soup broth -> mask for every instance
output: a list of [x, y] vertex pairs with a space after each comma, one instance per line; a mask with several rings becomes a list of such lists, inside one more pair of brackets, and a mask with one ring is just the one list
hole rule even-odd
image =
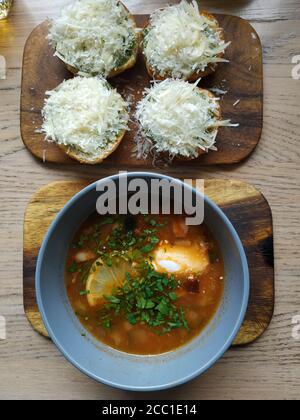
[[224, 269], [222, 257], [216, 242], [206, 226], [186, 226], [184, 216], [173, 215], [145, 216], [115, 216], [109, 217], [93, 214], [83, 224], [74, 238], [69, 250], [66, 265], [66, 288], [70, 302], [79, 320], [90, 333], [103, 343], [118, 350], [133, 354], [159, 354], [173, 350], [187, 343], [201, 332], [211, 320], [219, 306], [222, 297], [224, 285]]

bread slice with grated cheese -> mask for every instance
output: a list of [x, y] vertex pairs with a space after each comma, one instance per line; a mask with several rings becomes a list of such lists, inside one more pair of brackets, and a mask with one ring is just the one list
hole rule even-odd
[[55, 55], [59, 57], [73, 74], [87, 75], [91, 76], [100, 75], [107, 78], [113, 77], [134, 66], [137, 58], [139, 41], [139, 37], [134, 18], [123, 4], [118, 0], [77, 0], [63, 8], [59, 17], [51, 23], [48, 37], [52, 45], [55, 49]]
[[217, 150], [215, 146], [219, 126], [232, 126], [228, 120], [222, 121], [219, 99], [214, 96], [210, 91], [198, 88], [196, 83], [192, 84], [182, 80], [166, 79], [161, 82], [155, 82], [153, 86], [146, 90], [144, 98], [139, 102], [135, 116], [139, 123], [140, 131], [137, 137], [137, 149], [139, 158], [146, 158], [150, 153], [168, 155], [171, 159], [175, 157], [183, 159], [193, 159], [210, 150]]
[[118, 92], [109, 85], [106, 80], [96, 77], [90, 78], [77, 76], [62, 83], [55, 89], [46, 93], [48, 97], [42, 111], [43, 121], [42, 130], [45, 134], [47, 141], [56, 143], [66, 154], [82, 163], [93, 164], [100, 163], [116, 149], [122, 140], [127, 129], [128, 115], [127, 104]]
[[160, 80], [171, 77], [176, 78], [181, 78], [190, 81], [194, 81], [215, 71], [218, 63], [228, 61], [223, 58], [226, 49], [230, 43], [226, 43], [223, 30], [219, 26], [218, 21], [210, 14], [204, 11], [200, 12], [196, 2], [189, 3], [184, 0], [181, 3], [158, 10], [151, 15], [150, 20], [143, 32], [142, 46], [148, 72], [151, 77], [155, 79]]

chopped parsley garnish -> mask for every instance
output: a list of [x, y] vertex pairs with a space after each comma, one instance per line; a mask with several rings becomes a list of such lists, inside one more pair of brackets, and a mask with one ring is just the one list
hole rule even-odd
[[151, 219], [147, 219], [147, 227], [140, 231], [135, 229], [134, 225], [129, 217], [125, 217], [114, 221], [116, 224], [106, 242], [99, 242], [95, 252], [104, 260], [106, 264], [110, 266], [111, 262], [111, 257], [118, 256], [128, 261], [142, 260], [145, 257], [142, 255], [152, 251], [161, 240], [157, 237], [157, 229], [153, 227], [155, 223], [156, 227], [162, 226]]
[[[136, 264], [135, 275], [126, 273], [126, 278], [122, 286], [114, 290], [111, 295], [105, 297], [105, 302], [100, 311], [100, 320], [103, 327], [107, 329], [111, 327], [114, 316], [123, 315], [131, 325], [141, 323], [149, 326], [158, 334], [164, 334], [175, 328], [184, 328], [189, 329], [185, 316], [183, 308], [176, 305], [177, 299], [176, 290], [180, 285], [177, 279], [172, 275], [156, 272], [151, 262], [151, 253], [159, 243], [158, 228], [165, 226], [167, 222], [160, 223], [150, 216], [144, 215], [145, 224], [142, 229], [136, 226], [135, 220], [129, 217], [107, 217], [96, 224], [93, 233], [81, 236], [72, 246], [77, 247], [88, 246], [108, 267], [112, 267], [114, 257], [119, 257]], [[73, 262], [67, 269], [70, 273], [79, 272], [81, 283], [85, 283], [93, 266], [94, 260], [83, 263]], [[101, 229], [106, 225], [113, 225], [109, 234], [105, 239], [101, 234]], [[83, 290], [78, 293], [82, 296], [89, 294], [89, 290]], [[99, 260], [96, 264], [102, 264]]]
[[80, 291], [79, 295], [80, 293], [80, 296], [83, 296], [88, 294], [91, 292], [88, 290], [84, 290]]
[[70, 266], [69, 266], [67, 270], [69, 271], [67, 272], [73, 273], [77, 271], [78, 270], [78, 266], [76, 262], [74, 260]]
[[123, 285], [113, 291], [112, 295], [105, 296], [106, 302], [100, 312], [100, 316], [103, 327], [108, 328], [110, 327], [114, 315], [121, 315], [125, 316], [128, 322], [133, 325], [140, 322], [153, 328], [157, 334], [163, 334], [169, 332], [175, 328], [184, 328], [189, 329], [184, 313], [183, 308], [175, 305], [177, 299], [176, 290], [180, 285], [173, 275], [169, 276], [163, 273], [157, 273], [150, 262], [143, 262], [140, 267], [136, 275], [132, 276], [127, 273], [125, 281]]

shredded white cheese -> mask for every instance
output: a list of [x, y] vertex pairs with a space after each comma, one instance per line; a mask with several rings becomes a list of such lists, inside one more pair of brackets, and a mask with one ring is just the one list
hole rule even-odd
[[212, 87], [214, 88], [210, 88], [210, 91], [216, 94], [217, 95], [225, 95], [229, 92], [228, 91], [221, 89], [217, 87]]
[[136, 139], [137, 143], [137, 150], [139, 158], [147, 156], [151, 151], [161, 153], [168, 153], [171, 158], [178, 155], [183, 157], [192, 158], [198, 157], [199, 149], [206, 151], [211, 150], [216, 150], [215, 143], [219, 126], [231, 126], [230, 121], [221, 121], [219, 118], [219, 108], [218, 98], [208, 96], [207, 91], [204, 92], [199, 89], [196, 84], [191, 84], [182, 80], [167, 79], [162, 82], [156, 83], [149, 89], [146, 89], [146, 96], [137, 104], [136, 118], [139, 122], [140, 126], [140, 132]]
[[117, 0], [78, 0], [62, 9], [60, 17], [53, 21], [50, 29], [49, 38], [56, 51], [56, 55], [69, 65], [74, 67], [83, 73], [90, 75], [100, 75], [107, 76], [112, 70], [121, 66], [127, 62], [131, 56], [134, 50], [136, 41], [135, 24], [133, 20], [121, 2]]
[[162, 76], [168, 75], [174, 78], [187, 78], [193, 74], [205, 70], [207, 66], [215, 63], [227, 61], [217, 55], [223, 53], [230, 43], [226, 43], [221, 38], [220, 29], [215, 22], [204, 15], [200, 14], [196, 1], [189, 3], [184, 0], [180, 4], [167, 7], [156, 11], [152, 14], [149, 27], [146, 29], [143, 44], [143, 50], [148, 63], [156, 73]]
[[45, 93], [49, 96], [45, 101], [45, 105], [42, 111], [44, 121], [42, 126], [42, 130], [46, 135], [46, 140], [73, 148], [89, 156], [95, 156], [101, 154], [102, 151], [109, 151], [113, 145], [118, 135], [122, 130], [127, 129], [128, 115], [126, 103], [118, 92], [111, 88], [105, 80], [96, 77], [92, 78], [84, 78], [79, 76], [62, 83], [55, 89]]

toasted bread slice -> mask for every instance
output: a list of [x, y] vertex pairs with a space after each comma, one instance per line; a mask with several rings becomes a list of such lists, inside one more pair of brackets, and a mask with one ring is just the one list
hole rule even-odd
[[70, 157], [78, 161], [83, 164], [88, 164], [93, 165], [102, 163], [104, 159], [105, 159], [117, 149], [121, 142], [127, 130], [122, 130], [120, 133], [112, 143], [108, 149], [104, 151], [100, 154], [94, 155], [92, 156], [85, 153], [70, 146], [66, 146], [58, 143], [59, 148], [64, 152]]
[[46, 140], [54, 143], [69, 156], [82, 163], [91, 164], [101, 163], [107, 157], [116, 150], [123, 138], [128, 127], [128, 113], [127, 104], [118, 92], [110, 86], [106, 80], [97, 77], [91, 78], [77, 76], [61, 83], [56, 89], [47, 93], [50, 97], [46, 99], [42, 112], [43, 120], [42, 130], [46, 135]]
[[[188, 77], [184, 78], [184, 80], [192, 82], [200, 78], [205, 77], [216, 71], [218, 63], [210, 63], [204, 71], [198, 71], [193, 73]], [[224, 30], [220, 27], [218, 22], [216, 18], [211, 14], [205, 11], [201, 11], [199, 15], [205, 16], [210, 21], [210, 25], [215, 31], [219, 33], [220, 40], [225, 42], [225, 37]], [[163, 76], [153, 69], [150, 64], [147, 60], [145, 54], [143, 54], [148, 74], [152, 79], [159, 80], [163, 80], [168, 78], [172, 78], [172, 74], [170, 72], [163, 75]], [[150, 19], [144, 28], [144, 31], [151, 27]], [[217, 57], [222, 58], [226, 53], [222, 52], [218, 54], [217, 53]]]
[[[158, 83], [155, 83], [148, 93], [140, 102], [137, 107], [136, 117], [140, 125], [140, 134], [137, 138], [138, 145], [138, 149], [140, 156], [147, 156], [152, 150], [156, 156], [167, 158], [175, 158], [181, 160], [189, 160], [194, 159], [210, 150], [216, 150], [214, 146], [219, 127], [219, 124], [224, 125], [229, 125], [228, 121], [221, 121], [221, 109], [220, 104], [215, 95], [211, 92], [182, 80], [168, 79]], [[199, 96], [196, 92], [201, 92], [201, 99]], [[148, 138], [148, 143], [144, 140]]]
[[[138, 32], [136, 30], [135, 37], [135, 46], [130, 57], [129, 58], [127, 62], [122, 65], [111, 70], [109, 74], [106, 77], [109, 79], [114, 77], [126, 71], [135, 66], [136, 63], [139, 50], [140, 36]], [[65, 64], [67, 68], [72, 74], [77, 75], [80, 70], [66, 63], [63, 64]], [[133, 22], [134, 26], [137, 30], [137, 26], [134, 17], [130, 14], [129, 13], [129, 17]], [[123, 5], [126, 10], [128, 11], [128, 10], [125, 5]], [[64, 60], [60, 57], [61, 61], [63, 61]]]
[[[105, 62], [108, 56], [109, 62], [101, 69], [93, 68], [93, 61], [86, 61], [85, 53], [89, 51], [89, 47], [85, 49], [82, 56], [81, 52], [80, 41], [85, 42], [85, 33], [81, 34], [82, 38], [79, 37], [81, 28], [80, 21], [77, 20], [81, 18], [81, 15], [77, 16], [76, 14], [79, 10], [81, 5], [76, 3], [65, 8], [62, 12], [64, 19], [62, 24], [61, 21], [62, 18], [57, 19], [60, 25], [56, 30], [55, 20], [51, 27], [50, 32], [48, 37], [56, 51], [57, 56], [66, 66], [69, 71], [75, 75], [79, 74], [93, 76], [101, 75], [107, 78], [111, 78], [118, 75], [127, 70], [135, 65], [137, 58], [139, 46], [139, 35], [134, 17], [120, 0], [107, 0], [107, 7], [121, 6], [124, 10], [125, 17], [131, 24], [125, 27], [130, 37], [130, 56], [126, 57], [124, 53], [124, 58], [125, 62], [111, 69], [112, 63], [111, 57], [115, 57], [116, 51], [112, 46], [112, 50], [104, 50], [105, 54], [102, 62]], [[79, 28], [76, 37], [63, 37], [64, 32], [68, 34], [66, 27], [72, 28], [72, 24], [75, 28]], [[96, 43], [90, 49], [91, 54], [90, 57], [97, 57], [97, 51]], [[87, 5], [93, 4], [94, 0], [83, 0], [83, 6], [86, 1]], [[79, 62], [76, 62], [74, 50], [77, 52]], [[113, 19], [114, 26], [109, 26], [112, 28], [118, 25]], [[120, 40], [117, 38], [118, 52], [120, 47], [118, 43]], [[104, 11], [110, 16], [109, 9]], [[71, 21], [69, 23], [65, 23], [67, 18]], [[57, 43], [60, 43], [62, 47], [58, 48]], [[72, 15], [68, 9], [72, 7]], [[117, 37], [120, 37], [120, 34], [116, 31]], [[88, 30], [85, 23], [84, 29]], [[104, 39], [105, 37], [105, 29], [103, 29], [104, 33]], [[104, 2], [104, 0], [99, 0], [99, 2]], [[93, 34], [89, 34], [90, 39]], [[84, 12], [89, 13], [89, 8], [87, 11]], [[105, 28], [109, 31], [110, 31], [110, 28]], [[75, 44], [69, 44], [66, 42], [73, 43]], [[63, 26], [63, 31], [60, 27]], [[99, 35], [96, 33], [95, 37]], [[113, 44], [111, 41], [109, 45]], [[109, 40], [112, 41], [113, 37]], [[67, 42], [64, 41], [66, 38]], [[102, 15], [97, 15], [98, 17]]]

